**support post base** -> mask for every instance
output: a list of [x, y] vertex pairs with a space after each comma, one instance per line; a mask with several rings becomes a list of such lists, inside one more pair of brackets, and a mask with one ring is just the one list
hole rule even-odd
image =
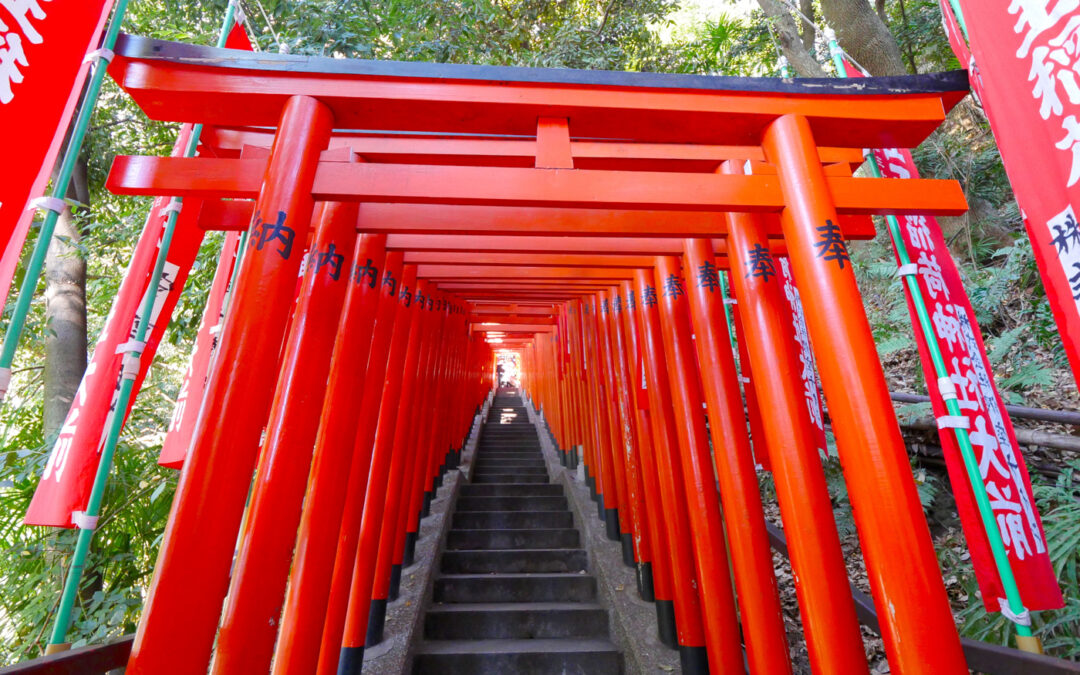
[[655, 599], [655, 606], [657, 618], [658, 636], [662, 643], [672, 649], [678, 649], [677, 629], [673, 601], [669, 600]]
[[340, 651], [338, 670], [338, 675], [360, 675], [362, 671], [364, 652], [365, 647], [344, 647]]
[[415, 562], [415, 550], [418, 538], [418, 532], [406, 532], [405, 543], [403, 558], [402, 567], [411, 567]]
[[684, 675], [707, 675], [709, 671], [707, 653], [705, 646], [697, 647], [689, 647], [679, 645], [680, 662]]
[[399, 597], [400, 591], [400, 584], [402, 572], [402, 564], [393, 564], [391, 568], [390, 582], [388, 592], [388, 601], [394, 601]]
[[652, 568], [651, 562], [644, 562], [637, 565], [637, 575], [639, 595], [644, 602], [655, 602], [655, 595]]
[[604, 509], [604, 517], [606, 529], [607, 538], [613, 541], [621, 541], [619, 529], [618, 512], [616, 507], [611, 509]]
[[1040, 638], [1036, 636], [1023, 636], [1017, 635], [1016, 638], [1017, 648], [1022, 651], [1030, 653], [1040, 654], [1044, 654], [1043, 646]]
[[631, 533], [622, 533], [620, 537], [621, 540], [623, 563], [629, 567], [636, 567], [636, 562], [634, 556], [633, 541], [633, 537]]
[[[384, 633], [387, 604], [387, 599], [372, 599], [369, 612], [369, 619], [365, 644], [365, 648], [374, 646], [383, 641]], [[339, 675], [343, 672], [339, 667]]]

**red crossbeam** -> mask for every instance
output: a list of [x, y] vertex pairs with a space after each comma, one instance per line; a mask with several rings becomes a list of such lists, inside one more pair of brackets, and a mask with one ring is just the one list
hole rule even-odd
[[[483, 205], [643, 210], [778, 212], [786, 205], [777, 177], [766, 175], [738, 175], [627, 171], [591, 171], [567, 169], [358, 164], [320, 161], [312, 192], [316, 200], [413, 203], [422, 204]], [[249, 199], [256, 197], [266, 168], [264, 159], [182, 158], [132, 156], [117, 156], [106, 186], [116, 194], [212, 198], [227, 197]], [[925, 179], [905, 180], [829, 176], [826, 180], [839, 212], [849, 214], [893, 214], [960, 215], [968, 210], [961, 187], [954, 181]]]

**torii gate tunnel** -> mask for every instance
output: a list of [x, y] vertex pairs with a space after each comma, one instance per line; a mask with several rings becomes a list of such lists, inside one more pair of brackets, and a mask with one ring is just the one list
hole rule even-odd
[[[845, 243], [874, 236], [873, 214], [961, 215], [967, 208], [956, 182], [853, 177], [867, 147], [916, 147], [968, 91], [964, 73], [849, 80], [783, 80], [362, 61], [244, 53], [122, 36], [110, 73], [152, 119], [207, 124], [196, 158], [117, 157], [107, 187], [118, 194], [184, 196], [204, 229], [247, 230], [247, 246], [131, 656], [128, 673], [224, 673], [358, 672], [372, 606], [384, 606], [392, 573], [415, 538], [423, 503], [493, 384], [493, 346], [519, 351], [524, 389], [542, 411], [566, 465], [582, 460], [612, 537], [623, 541], [630, 560], [647, 573], [658, 608], [670, 608], [687, 671], [741, 672], [779, 673], [792, 670], [754, 464], [770, 465], [789, 545], [802, 620], [815, 673], [868, 672], [800, 371], [802, 364], [774, 257], [787, 256], [801, 298], [890, 664], [897, 673], [967, 673], [964, 657]], [[736, 369], [719, 281], [729, 269], [751, 386]], [[310, 268], [330, 265], [351, 282], [344, 288], [297, 277], [306, 246]], [[742, 384], [757, 411], [752, 445], [747, 428]]]

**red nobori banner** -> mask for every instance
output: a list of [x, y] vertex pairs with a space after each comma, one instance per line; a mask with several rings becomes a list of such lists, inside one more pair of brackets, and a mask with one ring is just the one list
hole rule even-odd
[[961, 28], [948, 0], [939, 0], [943, 21], [943, 27], [951, 47], [962, 67], [969, 70], [969, 76], [972, 81], [972, 86], [978, 96], [980, 87], [976, 80], [977, 71], [974, 65]]
[[159, 458], [159, 464], [171, 468], [182, 468], [201, 405], [206, 382], [217, 350], [220, 329], [223, 324], [233, 268], [240, 236], [238, 232], [229, 232], [224, 242], [188, 366], [184, 376]]
[[816, 437], [819, 451], [826, 454], [828, 450], [824, 426], [821, 392], [801, 298], [795, 282], [788, 257], [784, 256], [776, 256], [783, 290], [791, 309], [791, 324], [792, 332], [799, 347], [799, 357], [801, 364], [800, 374], [805, 402], [811, 419], [817, 430]]
[[[238, 249], [240, 237], [238, 232], [229, 232], [225, 238], [198, 332], [159, 457], [159, 464], [166, 467], [179, 469], [183, 466], [201, 405], [205, 388], [218, 346], [218, 334], [223, 323], [228, 301], [232, 272]], [[246, 30], [244, 17], [237, 6], [238, 13], [226, 39], [225, 48], [254, 51]]]
[[0, 128], [4, 136], [6, 158], [0, 176], [0, 306], [2, 311], [33, 215], [31, 200], [43, 196], [89, 67], [84, 58], [98, 46], [101, 32], [112, 2], [103, 0], [6, 0], [0, 3]]
[[[120, 384], [120, 363], [123, 355], [116, 351], [135, 336], [146, 295], [152, 288], [156, 295], [138, 376], [135, 381], [127, 415], [149, 367], [205, 233], [197, 225], [200, 200], [188, 199], [180, 213], [161, 277], [150, 283], [167, 215], [168, 198], [156, 198], [152, 208], [77, 393], [56, 441], [24, 520], [25, 524], [72, 527], [72, 512], [84, 510], [92, 487], [107, 426], [114, 411]], [[174, 155], [182, 154], [190, 135], [190, 126], [185, 124], [174, 147]]]
[[[958, 404], [968, 424], [969, 435], [985, 488], [1025, 606], [1030, 610], [1062, 608], [1063, 600], [1047, 550], [1044, 533], [1031, 489], [1029, 476], [1002, 399], [996, 387], [980, 330], [959, 273], [936, 220], [931, 216], [900, 216], [900, 231], [910, 258], [917, 267], [916, 275]], [[939, 434], [955, 498], [986, 611], [1000, 611], [999, 599], [1005, 596], [954, 432], [946, 428]], [[883, 176], [890, 178], [918, 178], [918, 172], [909, 150], [886, 149], [873, 151]], [[914, 333], [926, 381], [936, 382], [935, 370], [922, 331]], [[939, 386], [928, 386], [935, 417], [949, 416]], [[912, 321], [918, 326], [918, 316], [905, 284], [905, 295]]]
[[973, 81], [990, 122], [1030, 238], [1040, 273], [1076, 382], [1080, 387], [1080, 228], [1076, 219], [1080, 206], [1080, 0], [962, 0], [970, 42], [971, 58], [978, 71]]

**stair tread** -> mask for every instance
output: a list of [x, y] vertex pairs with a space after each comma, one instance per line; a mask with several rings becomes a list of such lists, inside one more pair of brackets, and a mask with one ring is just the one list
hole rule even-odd
[[[426, 609], [424, 636], [416, 645], [413, 673], [429, 675], [470, 672], [494, 675], [513, 671], [524, 673], [622, 673], [622, 654], [609, 637], [608, 609], [597, 601], [596, 577], [587, 571], [589, 557], [562, 486], [552, 482], [539, 435], [519, 397], [495, 398], [491, 419], [482, 428], [472, 470], [472, 479], [458, 496], [432, 599]], [[503, 572], [498, 569], [563, 570]], [[498, 423], [500, 412], [514, 421]]]
[[451, 603], [437, 603], [430, 605], [428, 612], [441, 612], [445, 613], [486, 611], [495, 612], [579, 610], [585, 611], [606, 610], [602, 605], [596, 602], [552, 601], [540, 601], [536, 602], [525, 602]]
[[586, 572], [552, 572], [518, 573], [441, 573], [439, 579], [465, 580], [476, 579], [483, 579], [487, 580], [494, 579], [506, 580], [519, 579], [540, 579], [553, 578], [557, 579], [574, 578], [587, 578], [593, 576]]
[[[456, 511], [456, 513], [481, 514], [489, 515], [492, 514], [541, 514], [564, 513], [568, 513], [569, 509], [562, 511], [540, 510], [495, 510], [473, 511]], [[498, 528], [482, 528], [485, 529], [500, 529]]]
[[[525, 533], [574, 532], [580, 532], [576, 527], [556, 528], [488, 528], [452, 528], [452, 531], [466, 531], [472, 533], [482, 532], [495, 533]], [[516, 511], [510, 513], [524, 513]], [[554, 513], [546, 511], [540, 513]], [[497, 513], [495, 512], [482, 512], [485, 513]]]
[[557, 554], [558, 553], [576, 553], [586, 551], [581, 547], [576, 547], [572, 548], [551, 548], [529, 549], [454, 549], [450, 551], [456, 555], [470, 553], [483, 554], [486, 556], [493, 554], [506, 554], [514, 552], [529, 555], [533, 555], [545, 553]]
[[425, 640], [419, 647], [418, 653], [433, 654], [452, 654], [456, 653], [487, 654], [526, 652], [558, 653], [577, 652], [619, 652], [611, 641], [599, 639], [553, 638], [543, 638], [541, 639], [491, 639], [469, 640]]

